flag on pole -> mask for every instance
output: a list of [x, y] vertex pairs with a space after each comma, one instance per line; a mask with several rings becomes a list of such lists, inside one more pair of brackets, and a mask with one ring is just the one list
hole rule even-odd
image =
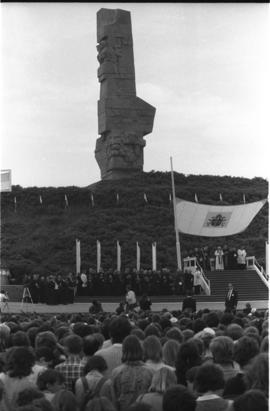
[[156, 246], [156, 242], [152, 243], [152, 271], [156, 271], [157, 269], [157, 259]]
[[1, 183], [0, 192], [10, 192], [12, 191], [11, 178], [11, 170], [9, 169], [5, 170], [1, 170]]
[[198, 203], [198, 198], [196, 192], [195, 195], [195, 202]]
[[146, 193], [144, 193], [144, 199], [145, 203], [148, 203], [148, 201]]
[[245, 205], [246, 201], [245, 194], [243, 194], [243, 202]]
[[76, 274], [78, 275], [80, 273], [81, 269], [81, 263], [80, 246], [80, 241], [76, 239]]
[[267, 201], [267, 199], [247, 204], [235, 205], [230, 206], [226, 205], [219, 206], [213, 205], [200, 204], [187, 201], [181, 199], [177, 199], [176, 208], [177, 229], [183, 233], [192, 235], [210, 237], [216, 237], [233, 235], [244, 231], [248, 226], [256, 215]]
[[120, 272], [121, 270], [121, 247], [119, 243], [119, 241], [117, 241], [117, 271]]
[[116, 193], [116, 200], [117, 206], [119, 203], [119, 195], [120, 194]]
[[43, 204], [43, 200], [41, 194], [39, 197], [39, 201], [41, 205]]
[[15, 195], [14, 200], [14, 210], [16, 213], [17, 209], [17, 200]]
[[101, 265], [101, 245], [100, 241], [97, 240], [97, 273], [101, 272], [100, 271]]
[[136, 267], [137, 271], [140, 271], [140, 256], [141, 258], [140, 251], [140, 247], [137, 241], [136, 243]]
[[95, 205], [94, 199], [94, 196], [92, 192], [91, 194], [91, 203], [93, 209]]
[[65, 208], [68, 208], [69, 205], [67, 196], [65, 193]]
[[219, 200], [222, 201], [223, 201], [223, 198], [221, 193], [219, 193]]

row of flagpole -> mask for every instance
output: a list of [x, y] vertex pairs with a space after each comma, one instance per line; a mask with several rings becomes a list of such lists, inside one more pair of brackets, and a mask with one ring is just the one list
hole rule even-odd
[[[69, 206], [69, 202], [68, 197], [65, 193], [64, 198], [64, 204], [65, 208], [68, 208]], [[95, 202], [94, 195], [91, 193], [90, 197], [92, 209], [93, 208], [95, 207]], [[145, 192], [143, 195], [144, 202], [147, 204], [149, 204], [148, 198]], [[16, 213], [17, 209], [17, 199], [15, 195], [14, 200], [14, 210]], [[120, 193], [116, 193], [116, 204], [119, 204], [120, 199], [119, 194]], [[197, 204], [199, 201], [198, 196], [196, 192], [194, 195], [194, 200]], [[38, 196], [40, 205], [43, 205], [43, 199], [41, 195]], [[223, 201], [223, 197], [221, 193], [219, 193], [219, 201]], [[169, 194], [169, 203], [173, 202], [172, 201], [172, 196], [170, 192]], [[244, 205], [246, 202], [246, 198], [244, 193], [243, 195], [243, 201]]]
[[[76, 273], [77, 275], [81, 273], [81, 247], [80, 240], [76, 239]], [[152, 270], [155, 271], [157, 270], [157, 246], [156, 242], [152, 242]], [[116, 244], [117, 246], [117, 251], [116, 268], [119, 273], [121, 269], [122, 252], [120, 244], [118, 240]], [[97, 272], [98, 274], [101, 270], [101, 244], [99, 240], [98, 239], [96, 243], [97, 257]], [[141, 250], [138, 242], [136, 242], [136, 270], [140, 272], [141, 266]]]

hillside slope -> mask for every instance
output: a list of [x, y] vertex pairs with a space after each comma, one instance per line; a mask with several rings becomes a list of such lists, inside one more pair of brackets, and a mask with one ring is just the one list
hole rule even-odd
[[[16, 277], [20, 277], [27, 272], [32, 273], [64, 272], [75, 271], [75, 239], [80, 238], [82, 269], [96, 268], [96, 239], [102, 242], [102, 266], [116, 268], [116, 240], [120, 241], [122, 248], [122, 267], [134, 267], [136, 263], [136, 241], [140, 242], [142, 267], [151, 269], [151, 242], [157, 241], [158, 268], [169, 267], [175, 270], [176, 264], [174, 222], [172, 204], [169, 199], [171, 192], [171, 173], [153, 172], [143, 173], [130, 180], [107, 182], [100, 182], [85, 188], [71, 187], [47, 188], [13, 186], [12, 193], [1, 193], [1, 249], [2, 265], [8, 266]], [[261, 178], [247, 179], [235, 177], [228, 177], [193, 175], [186, 176], [175, 172], [176, 196], [193, 202], [195, 192], [201, 203], [212, 204], [219, 204], [219, 192], [223, 197], [223, 204], [241, 204], [244, 194], [248, 203], [268, 197], [268, 182]], [[264, 263], [265, 243], [268, 237], [268, 202], [253, 221], [245, 232], [233, 237], [214, 239], [181, 235], [182, 257], [190, 249], [207, 245], [211, 247], [226, 244], [230, 247], [244, 244], [249, 254], [256, 255], [259, 261]], [[68, 199], [68, 207], [65, 207], [65, 194]], [[144, 201], [144, 192], [149, 202]], [[94, 205], [90, 200], [93, 193]], [[16, 197], [16, 213], [15, 210], [14, 197]], [[117, 192], [120, 197], [117, 203]], [[42, 196], [42, 205], [39, 201]]]

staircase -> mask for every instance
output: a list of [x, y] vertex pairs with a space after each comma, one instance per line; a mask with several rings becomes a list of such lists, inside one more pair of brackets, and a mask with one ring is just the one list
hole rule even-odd
[[[206, 272], [206, 277], [210, 280], [211, 294], [210, 296], [204, 295], [200, 295], [196, 296], [197, 302], [224, 302], [226, 294], [228, 290], [228, 283], [232, 283], [238, 291], [239, 301], [268, 301], [269, 296], [267, 287], [259, 277], [255, 270], [228, 270], [226, 271], [214, 271]], [[75, 302], [90, 302], [95, 298], [103, 302], [116, 302], [123, 301], [125, 297], [109, 296], [82, 297], [76, 296]], [[182, 301], [184, 296], [175, 295], [163, 296], [151, 296], [152, 302], [167, 302]]]

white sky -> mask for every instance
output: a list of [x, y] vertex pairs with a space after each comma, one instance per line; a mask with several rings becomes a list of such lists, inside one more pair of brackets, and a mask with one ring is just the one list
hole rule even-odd
[[94, 156], [97, 133], [97, 102], [99, 94], [99, 85], [97, 77], [96, 40], [96, 13], [101, 7], [126, 9], [131, 12], [134, 48], [137, 95], [157, 108], [153, 131], [146, 139], [144, 171], [170, 171], [169, 156], [173, 156], [174, 170], [186, 174], [207, 174], [252, 177], [257, 176], [268, 177], [268, 158], [270, 83], [269, 79], [270, 67], [269, 5], [256, 3], [221, 4], [155, 3], [1, 3], [1, 66], [2, 70], [1, 115], [1, 169], [12, 168], [12, 183], [24, 186], [85, 186], [100, 180], [100, 171]]

